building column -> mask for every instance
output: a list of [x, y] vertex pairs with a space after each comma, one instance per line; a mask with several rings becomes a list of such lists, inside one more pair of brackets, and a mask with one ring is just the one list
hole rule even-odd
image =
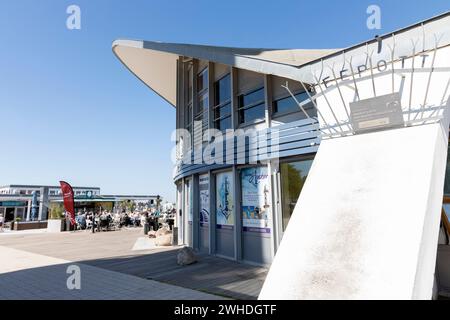
[[48, 198], [49, 188], [47, 187], [42, 187], [40, 190], [40, 199], [39, 208], [38, 221], [47, 220], [48, 208], [49, 203], [48, 202]]
[[210, 170], [209, 172], [209, 210], [210, 214], [209, 225], [209, 254], [215, 254], [216, 250], [216, 197], [215, 184], [216, 186], [215, 176]]
[[191, 179], [192, 186], [191, 187], [192, 197], [193, 201], [192, 206], [193, 213], [192, 224], [192, 244], [193, 248], [197, 249], [201, 249], [199, 247], [199, 234], [200, 230], [199, 225], [199, 176], [197, 175], [193, 175]]
[[237, 129], [239, 126], [238, 105], [237, 93], [238, 85], [238, 70], [232, 66], [231, 71], [231, 109], [232, 115], [231, 120], [233, 129]]
[[281, 228], [280, 223], [280, 212], [279, 208], [280, 202], [280, 196], [278, 178], [279, 166], [279, 162], [277, 158], [277, 161], [268, 161], [269, 184], [269, 188], [271, 193], [270, 202], [271, 213], [270, 220], [270, 225], [272, 237], [271, 238], [271, 250], [272, 258], [274, 257], [278, 247], [280, 241], [279, 237]]
[[267, 127], [269, 128], [271, 127], [272, 107], [273, 96], [272, 93], [272, 79], [271, 75], [265, 75], [264, 79], [265, 95], [266, 104], [265, 111], [265, 122]]
[[28, 203], [27, 208], [26, 221], [30, 221], [31, 217], [31, 208], [32, 200], [28, 200], [27, 203]]
[[181, 178], [181, 191], [182, 189], [181, 196], [181, 208], [180, 225], [179, 230], [181, 230], [180, 238], [179, 239], [181, 240], [181, 244], [185, 245], [186, 243], [185, 239], [186, 229], [186, 224], [187, 222], [185, 218], [186, 214], [187, 214], [186, 209], [186, 205], [185, 201], [186, 197], [185, 192], [185, 178]]
[[236, 166], [233, 166], [233, 179], [234, 181], [233, 186], [234, 202], [235, 220], [234, 237], [234, 241], [235, 249], [234, 251], [235, 255], [235, 259], [238, 261], [242, 260], [242, 223], [241, 200], [240, 177], [239, 171]]

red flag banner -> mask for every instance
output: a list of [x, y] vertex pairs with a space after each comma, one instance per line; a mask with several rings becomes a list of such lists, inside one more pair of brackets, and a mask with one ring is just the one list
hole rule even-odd
[[71, 225], [76, 225], [75, 216], [74, 199], [74, 195], [72, 187], [67, 182], [61, 181], [60, 180], [60, 184], [63, 196], [65, 210], [69, 213], [69, 217], [70, 219]]

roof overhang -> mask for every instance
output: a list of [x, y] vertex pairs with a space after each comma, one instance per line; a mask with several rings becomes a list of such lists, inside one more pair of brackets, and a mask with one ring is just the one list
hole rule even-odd
[[177, 69], [177, 61], [180, 56], [200, 59], [231, 66], [241, 69], [295, 79], [297, 67], [335, 52], [337, 50], [307, 50], [289, 49], [285, 50], [271, 49], [257, 49], [224, 47], [184, 44], [166, 43], [136, 40], [117, 40], [112, 44], [113, 52], [126, 67], [145, 84], [172, 105], [176, 107]]

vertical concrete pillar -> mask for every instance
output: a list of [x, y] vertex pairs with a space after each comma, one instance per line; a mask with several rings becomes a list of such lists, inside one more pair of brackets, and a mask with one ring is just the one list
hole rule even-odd
[[240, 176], [240, 173], [236, 166], [233, 166], [233, 178], [234, 182], [233, 186], [234, 200], [235, 218], [234, 239], [235, 251], [234, 249], [235, 255], [235, 259], [239, 261], [242, 260], [242, 223], [241, 200]]
[[30, 221], [31, 217], [31, 201], [32, 203], [31, 199], [27, 201], [27, 208], [26, 221]]
[[40, 190], [40, 197], [39, 210], [38, 219], [39, 221], [46, 220], [47, 220], [48, 211], [49, 203], [48, 196], [49, 192], [49, 188], [47, 187], [42, 187]]
[[193, 212], [192, 231], [192, 238], [193, 248], [197, 249], [201, 249], [199, 247], [199, 210], [199, 176], [197, 175], [193, 175], [191, 179], [192, 187], [191, 185], [192, 198], [193, 202], [192, 205], [191, 203]]

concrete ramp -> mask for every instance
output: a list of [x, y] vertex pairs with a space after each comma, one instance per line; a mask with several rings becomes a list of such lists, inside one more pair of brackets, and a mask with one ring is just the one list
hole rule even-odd
[[376, 132], [322, 141], [302, 192], [258, 299], [431, 299], [435, 268], [448, 142], [446, 126], [437, 123], [426, 125]]

